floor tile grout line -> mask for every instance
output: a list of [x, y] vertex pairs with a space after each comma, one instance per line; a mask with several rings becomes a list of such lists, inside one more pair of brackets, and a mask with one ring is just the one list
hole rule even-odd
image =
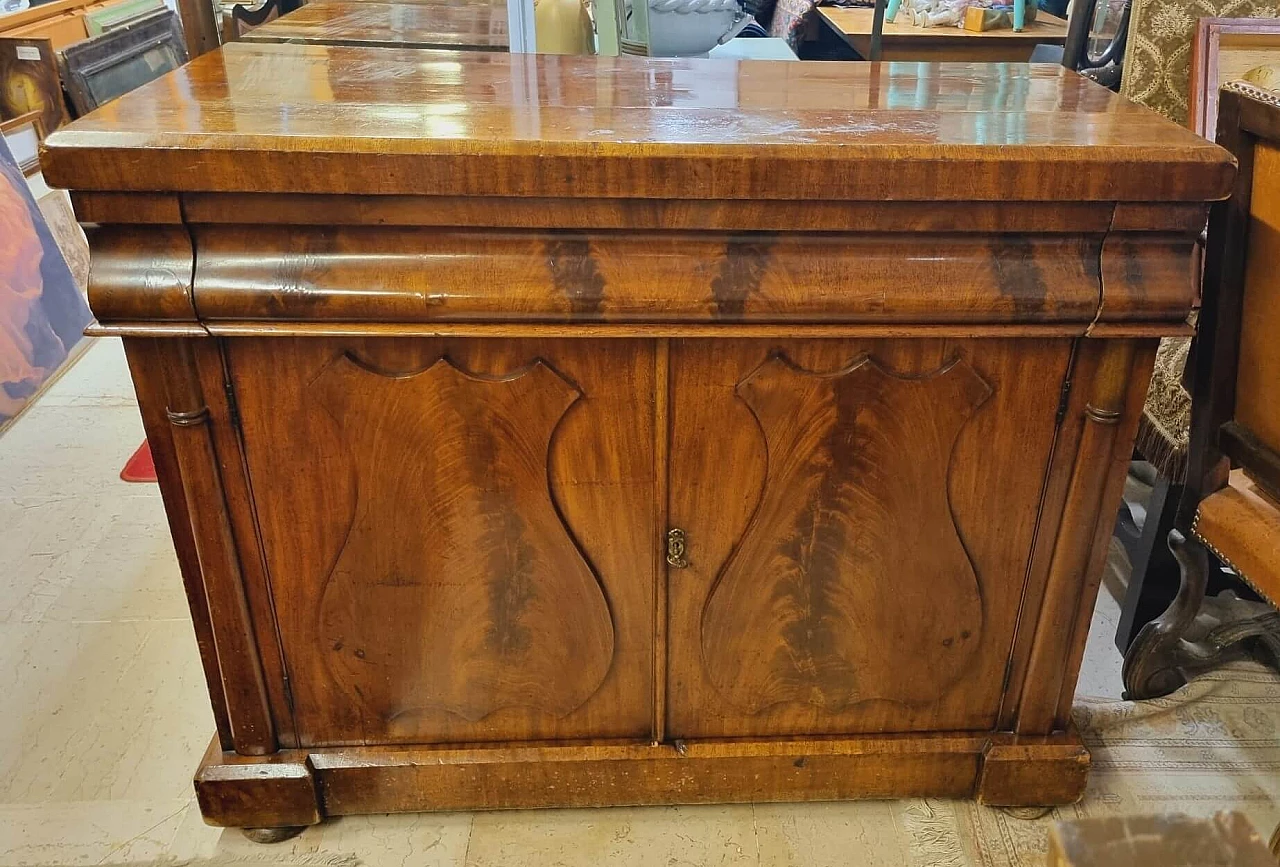
[[460, 863], [462, 867], [469, 867], [469, 856], [470, 848], [474, 833], [475, 813], [471, 812], [468, 818], [468, 824], [467, 837], [462, 859]]
[[[189, 799], [178, 810], [165, 816], [159, 821], [130, 838], [115, 846], [96, 862], [97, 866], [107, 863], [108, 859], [137, 840], [164, 824], [175, 816], [185, 813], [190, 807], [191, 803]], [[169, 850], [178, 832], [176, 827], [173, 835], [165, 846], [165, 852]]]

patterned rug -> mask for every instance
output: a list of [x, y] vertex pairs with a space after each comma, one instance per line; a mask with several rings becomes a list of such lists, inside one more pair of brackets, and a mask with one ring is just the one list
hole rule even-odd
[[1056, 809], [1039, 820], [1018, 819], [1006, 812], [966, 803], [925, 801], [905, 805], [903, 810], [914, 840], [917, 867], [965, 867], [972, 864], [994, 867], [1039, 867], [1045, 861], [1047, 828], [1052, 821], [1100, 816], [1181, 813], [1202, 817], [1227, 809], [1245, 812], [1265, 840], [1280, 817], [1276, 804], [1280, 791], [1280, 678], [1259, 666], [1243, 663], [1203, 676], [1169, 698], [1137, 703], [1102, 696], [1078, 696], [1075, 717], [1094, 759], [1087, 795], [1078, 805]]
[[[272, 864], [293, 867], [354, 867], [401, 863], [425, 867], [646, 867], [651, 864], [777, 867], [1044, 867], [1048, 827], [1054, 820], [1175, 812], [1204, 817], [1221, 810], [1243, 811], [1266, 839], [1280, 818], [1280, 677], [1255, 664], [1241, 662], [1206, 675], [1167, 698], [1139, 703], [1120, 701], [1120, 657], [1112, 643], [1129, 566], [1115, 541], [1094, 617], [1074, 717], [1093, 755], [1093, 770], [1084, 800], [1031, 820], [969, 802], [926, 799], [850, 803], [510, 812], [499, 814], [353, 817], [325, 823], [286, 843], [268, 847], [250, 843], [238, 834], [195, 825], [159, 864], [169, 867], [223, 867]], [[439, 841], [458, 823], [462, 828], [451, 852]]]
[[1130, 569], [1120, 544], [1113, 538], [1103, 585], [1095, 610], [1074, 708], [1074, 719], [1092, 755], [1092, 769], [1085, 797], [1077, 804], [1053, 810], [1037, 820], [1020, 819], [1005, 811], [962, 802], [924, 801], [902, 803], [911, 836], [912, 867], [1043, 867], [1047, 855], [1047, 829], [1055, 821], [1094, 817], [1173, 813], [1207, 817], [1221, 810], [1236, 810], [1246, 814], [1265, 841], [1280, 819], [1280, 675], [1250, 661], [1237, 662], [1201, 676], [1166, 698], [1140, 702], [1121, 701], [1120, 658], [1113, 641]]
[[[788, 851], [737, 852], [744, 858], [715, 859], [715, 863], [774, 865], [909, 865], [913, 867], [1041, 867], [1045, 864], [1047, 831], [1052, 821], [1085, 817], [1179, 812], [1202, 817], [1227, 809], [1245, 812], [1265, 840], [1280, 817], [1276, 802], [1280, 792], [1280, 679], [1256, 665], [1242, 663], [1203, 677], [1169, 698], [1137, 704], [1101, 696], [1080, 696], [1075, 715], [1095, 759], [1088, 792], [1083, 802], [1032, 820], [967, 802], [926, 799], [895, 801], [875, 812], [872, 804], [788, 805], [803, 830]], [[354, 867], [390, 863], [386, 858], [409, 844], [412, 816], [332, 821], [291, 842], [269, 847], [252, 844], [230, 831], [205, 851], [158, 862], [169, 867], [279, 864], [294, 867]], [[623, 843], [600, 848], [593, 821], [575, 819], [558, 852], [546, 851], [540, 839], [564, 833], [563, 819], [545, 810], [503, 814], [504, 830], [518, 839], [501, 858], [426, 859], [422, 864], [529, 867], [596, 864], [710, 863], [700, 858], [648, 861], [641, 847]], [[716, 807], [680, 808], [681, 821], [671, 821], [700, 856], [725, 830]], [[612, 811], [571, 811], [584, 817], [599, 812], [602, 825], [612, 827]], [[803, 817], [824, 817], [810, 825]], [[862, 829], [846, 837], [850, 825]]]

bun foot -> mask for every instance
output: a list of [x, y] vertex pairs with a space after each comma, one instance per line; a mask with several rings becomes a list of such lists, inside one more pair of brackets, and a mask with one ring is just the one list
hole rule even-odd
[[1016, 819], [1028, 821], [1038, 820], [1050, 814], [1054, 810], [1053, 806], [1002, 806], [995, 808]]
[[241, 829], [244, 836], [252, 842], [266, 844], [282, 842], [298, 835], [304, 830], [306, 826], [287, 826], [283, 827], [253, 828]]

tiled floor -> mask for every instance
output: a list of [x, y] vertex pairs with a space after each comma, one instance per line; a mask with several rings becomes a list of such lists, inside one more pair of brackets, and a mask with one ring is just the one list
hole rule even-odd
[[[998, 827], [962, 805], [933, 801], [383, 816], [334, 820], [279, 846], [260, 846], [203, 824], [192, 801], [189, 778], [213, 728], [176, 566], [155, 486], [121, 484], [116, 473], [143, 437], [119, 342], [99, 341], [0, 441], [0, 864], [271, 864], [486, 867], [490, 865], [853, 865], [1039, 863], [1044, 827], [1032, 823], [1008, 833], [998, 852], [973, 835], [957, 843], [957, 828]], [[1090, 695], [1114, 697], [1119, 695], [1119, 658], [1111, 644], [1117, 607], [1105, 592], [1095, 622], [1081, 688]], [[1271, 789], [1249, 780], [1221, 796], [1243, 798], [1271, 822]], [[1101, 805], [1117, 788], [1102, 775]]]

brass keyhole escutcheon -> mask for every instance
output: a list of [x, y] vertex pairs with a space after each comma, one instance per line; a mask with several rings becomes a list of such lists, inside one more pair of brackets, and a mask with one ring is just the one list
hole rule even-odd
[[666, 560], [670, 566], [681, 569], [689, 567], [689, 563], [685, 556], [686, 550], [686, 534], [682, 529], [675, 528], [668, 530]]

